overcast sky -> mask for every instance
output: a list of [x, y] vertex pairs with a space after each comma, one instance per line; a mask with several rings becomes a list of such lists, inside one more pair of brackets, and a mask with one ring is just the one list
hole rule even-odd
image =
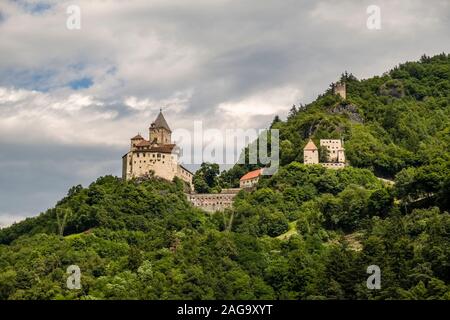
[[[285, 117], [292, 104], [311, 102], [346, 70], [360, 79], [379, 75], [402, 62], [419, 59], [422, 54], [432, 55], [450, 51], [450, 2], [446, 0], [424, 0], [352, 1], [338, 0], [316, 1], [266, 0], [80, 0], [64, 1], [0, 0], [0, 226], [33, 215], [52, 207], [75, 184], [87, 185], [101, 175], [109, 174], [120, 175], [121, 157], [128, 149], [129, 139], [139, 131], [144, 135], [161, 106], [172, 129], [181, 128], [191, 129], [194, 120], [202, 120], [205, 128], [266, 128], [276, 114]], [[368, 5], [378, 5], [381, 10], [381, 30], [369, 30], [366, 25]], [[66, 25], [68, 6], [74, 4], [81, 8], [81, 30], [69, 30]]]

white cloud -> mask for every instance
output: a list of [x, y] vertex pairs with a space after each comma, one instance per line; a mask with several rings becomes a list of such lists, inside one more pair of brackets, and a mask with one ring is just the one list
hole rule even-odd
[[261, 92], [245, 98], [239, 101], [226, 102], [219, 104], [218, 109], [225, 112], [229, 115], [237, 118], [254, 116], [259, 115], [273, 115], [281, 113], [279, 112], [285, 113], [289, 110], [290, 106], [303, 97], [300, 89], [287, 86], [288, 87], [277, 88], [267, 91]]
[[31, 95], [36, 95], [39, 93], [35, 91], [30, 91], [21, 89], [17, 90], [9, 90], [5, 88], [0, 87], [0, 104], [15, 103], [21, 101], [25, 99]]
[[104, 104], [103, 102], [97, 101], [91, 96], [87, 95], [77, 94], [71, 94], [70, 96], [62, 101], [59, 101], [52, 104], [51, 107], [57, 110], [64, 110], [69, 112], [74, 111], [78, 111], [86, 107], [90, 107], [103, 106]]
[[[70, 93], [70, 91], [62, 91], [55, 93], [45, 93], [20, 89], [0, 87], [0, 143], [13, 141], [24, 144], [54, 143], [69, 145], [96, 145], [103, 146], [107, 145], [125, 148], [129, 143], [128, 139], [138, 131], [146, 130], [161, 108], [165, 110], [166, 118], [177, 120], [174, 115], [182, 113], [186, 109], [191, 93], [189, 92], [176, 93], [172, 96], [161, 100], [139, 99], [135, 97], [129, 97], [124, 100], [124, 104], [130, 108], [131, 112], [120, 116], [116, 106], [111, 102], [106, 102], [85, 93]], [[184, 120], [181, 116], [178, 122], [170, 122], [174, 126]], [[17, 140], [18, 135], [22, 138]]]
[[[15, 141], [19, 143], [42, 143], [51, 142], [77, 145], [107, 143], [115, 143], [104, 137], [114, 137], [114, 131], [111, 126], [112, 122], [117, 116], [117, 111], [103, 108], [104, 103], [88, 95], [80, 94], [54, 94], [0, 87], [0, 142]], [[22, 137], [16, 140], [18, 136]]]
[[0, 213], [0, 229], [11, 225], [14, 223], [20, 222], [28, 217], [32, 216], [32, 214], [16, 214]]
[[412, 35], [417, 31], [422, 32], [427, 29], [431, 29], [437, 27], [443, 21], [440, 11], [449, 9], [450, 5], [447, 1], [430, 1], [434, 4], [427, 5], [427, 2], [420, 0], [382, 0], [374, 2], [370, 0], [360, 1], [342, 0], [344, 1], [322, 1], [317, 3], [314, 9], [310, 11], [309, 15], [312, 23], [321, 24], [325, 23], [334, 25], [340, 31], [342, 26], [354, 32], [363, 33], [369, 31], [366, 27], [366, 22], [369, 15], [366, 10], [369, 5], [375, 5], [379, 7], [381, 14], [382, 28], [389, 33], [391, 38], [397, 34], [404, 36], [408, 34]]
[[141, 111], [146, 111], [157, 112], [161, 108], [164, 110], [168, 110], [173, 113], [178, 113], [184, 111], [188, 107], [189, 101], [192, 95], [192, 92], [189, 91], [185, 92], [177, 92], [172, 96], [168, 98], [157, 101], [148, 98], [140, 99], [134, 96], [129, 96], [124, 99], [124, 104], [128, 107], [134, 110]]

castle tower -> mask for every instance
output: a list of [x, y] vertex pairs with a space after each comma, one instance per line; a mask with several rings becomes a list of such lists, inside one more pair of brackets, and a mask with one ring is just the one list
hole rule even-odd
[[344, 82], [338, 82], [334, 84], [333, 85], [333, 92], [335, 95], [339, 95], [343, 98], [341, 99], [346, 99], [346, 83]]
[[131, 140], [131, 146], [130, 144], [131, 150], [134, 150], [137, 144], [138, 144], [143, 141], [144, 141], [144, 138], [139, 134], [129, 140]]
[[151, 125], [149, 129], [149, 139], [150, 143], [152, 143], [156, 142], [156, 144], [171, 144], [171, 131], [162, 113], [161, 109], [160, 112], [155, 120]]
[[305, 147], [304, 148], [304, 164], [318, 164], [319, 162], [319, 154], [317, 146], [316, 146], [312, 140], [313, 139], [309, 139], [309, 140]]

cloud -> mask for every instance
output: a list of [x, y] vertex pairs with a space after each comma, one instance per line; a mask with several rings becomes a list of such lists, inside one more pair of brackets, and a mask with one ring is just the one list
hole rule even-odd
[[0, 229], [11, 225], [14, 223], [20, 222], [28, 217], [32, 216], [32, 214], [21, 215], [17, 214], [4, 213], [0, 213]]
[[263, 92], [259, 92], [242, 100], [233, 102], [224, 102], [218, 105], [219, 111], [224, 111], [229, 115], [235, 117], [250, 117], [260, 115], [273, 115], [281, 113], [286, 113], [287, 107], [295, 102], [300, 100], [302, 96], [301, 92], [298, 88], [288, 87], [284, 87], [282, 88], [275, 88], [271, 90]]
[[117, 115], [116, 111], [106, 108], [104, 103], [89, 95], [79, 93], [53, 94], [20, 89], [0, 88], [0, 142], [14, 141], [18, 136], [22, 137], [16, 143], [44, 143], [50, 141], [56, 143], [77, 145], [116, 144], [118, 140], [104, 139], [108, 136], [115, 137], [111, 133], [111, 121], [115, 119]]
[[189, 101], [190, 97], [192, 96], [192, 92], [177, 92], [170, 97], [158, 101], [147, 98], [143, 99], [140, 99], [134, 96], [126, 97], [124, 101], [124, 105], [134, 110], [141, 111], [147, 110], [152, 112], [156, 112], [160, 110], [160, 109], [169, 110], [169, 112], [178, 113], [182, 112], [187, 108]]

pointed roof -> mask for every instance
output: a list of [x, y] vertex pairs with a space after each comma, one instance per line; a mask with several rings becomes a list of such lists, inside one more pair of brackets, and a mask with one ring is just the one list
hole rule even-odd
[[152, 127], [157, 128], [163, 128], [171, 132], [171, 131], [162, 113], [162, 112], [161, 108], [160, 111], [157, 117], [153, 123], [151, 125]]
[[304, 146], [304, 150], [318, 150], [317, 146], [316, 146], [312, 140], [313, 139], [309, 139], [309, 140], [305, 147]]
[[137, 135], [130, 139], [133, 140], [144, 140], [144, 138], [139, 134]]
[[251, 171], [246, 174], [240, 178], [240, 181], [246, 180], [253, 179], [260, 176], [262, 173], [263, 169], [256, 169], [258, 170]]

